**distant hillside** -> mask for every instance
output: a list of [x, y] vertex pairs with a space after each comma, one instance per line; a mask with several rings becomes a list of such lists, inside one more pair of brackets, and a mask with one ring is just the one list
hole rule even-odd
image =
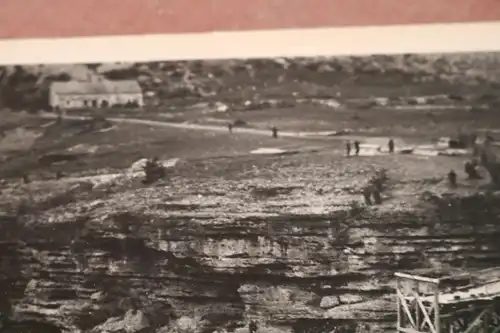
[[37, 109], [46, 107], [48, 86], [54, 80], [84, 79], [96, 75], [101, 75], [110, 79], [138, 79], [144, 89], [156, 97], [157, 103], [206, 99], [228, 100], [283, 96], [296, 97], [332, 97], [339, 93], [346, 95], [380, 95], [392, 87], [400, 92], [400, 87], [419, 88], [409, 93], [436, 93], [436, 83], [442, 93], [459, 93], [458, 86], [480, 86], [484, 89], [498, 88], [500, 80], [500, 53], [474, 53], [470, 54], [447, 54], [347, 57], [300, 58], [288, 59], [188, 61], [122, 64], [62, 65], [0, 67], [0, 105], [14, 109]]

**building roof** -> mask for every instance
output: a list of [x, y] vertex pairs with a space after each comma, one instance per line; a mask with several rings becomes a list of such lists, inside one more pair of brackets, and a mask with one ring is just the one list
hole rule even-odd
[[81, 94], [104, 94], [127, 93], [142, 93], [142, 90], [138, 82], [134, 80], [111, 80], [99, 79], [101, 80], [83, 81], [79, 81], [75, 80], [63, 82], [53, 82], [50, 88], [51, 92], [62, 95]]

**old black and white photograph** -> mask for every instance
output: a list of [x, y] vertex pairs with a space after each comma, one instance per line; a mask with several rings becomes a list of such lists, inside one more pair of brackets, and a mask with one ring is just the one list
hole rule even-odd
[[435, 53], [242, 59], [18, 65], [0, 67], [0, 325], [2, 332], [55, 333], [366, 333], [374, 332], [437, 333], [500, 332], [500, 58], [499, 52]]

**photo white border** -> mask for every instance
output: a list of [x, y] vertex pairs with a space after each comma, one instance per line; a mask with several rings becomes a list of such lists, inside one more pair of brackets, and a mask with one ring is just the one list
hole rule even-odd
[[500, 51], [500, 21], [483, 23], [458, 23], [387, 26], [275, 30], [261, 31], [217, 32], [189, 34], [132, 35], [122, 36], [30, 39], [8, 39], [0, 40], [0, 65], [95, 63], [110, 62], [140, 62], [199, 59], [259, 58], [305, 56], [365, 55], [372, 54], [432, 53]]

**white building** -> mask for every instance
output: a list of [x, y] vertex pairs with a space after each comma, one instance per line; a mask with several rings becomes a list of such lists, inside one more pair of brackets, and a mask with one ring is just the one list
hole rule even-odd
[[131, 105], [140, 106], [144, 105], [143, 91], [137, 81], [131, 80], [108, 80], [101, 78], [94, 78], [87, 81], [79, 81], [75, 80], [64, 82], [53, 82], [50, 87], [49, 98], [50, 107], [63, 109], [96, 108]]

